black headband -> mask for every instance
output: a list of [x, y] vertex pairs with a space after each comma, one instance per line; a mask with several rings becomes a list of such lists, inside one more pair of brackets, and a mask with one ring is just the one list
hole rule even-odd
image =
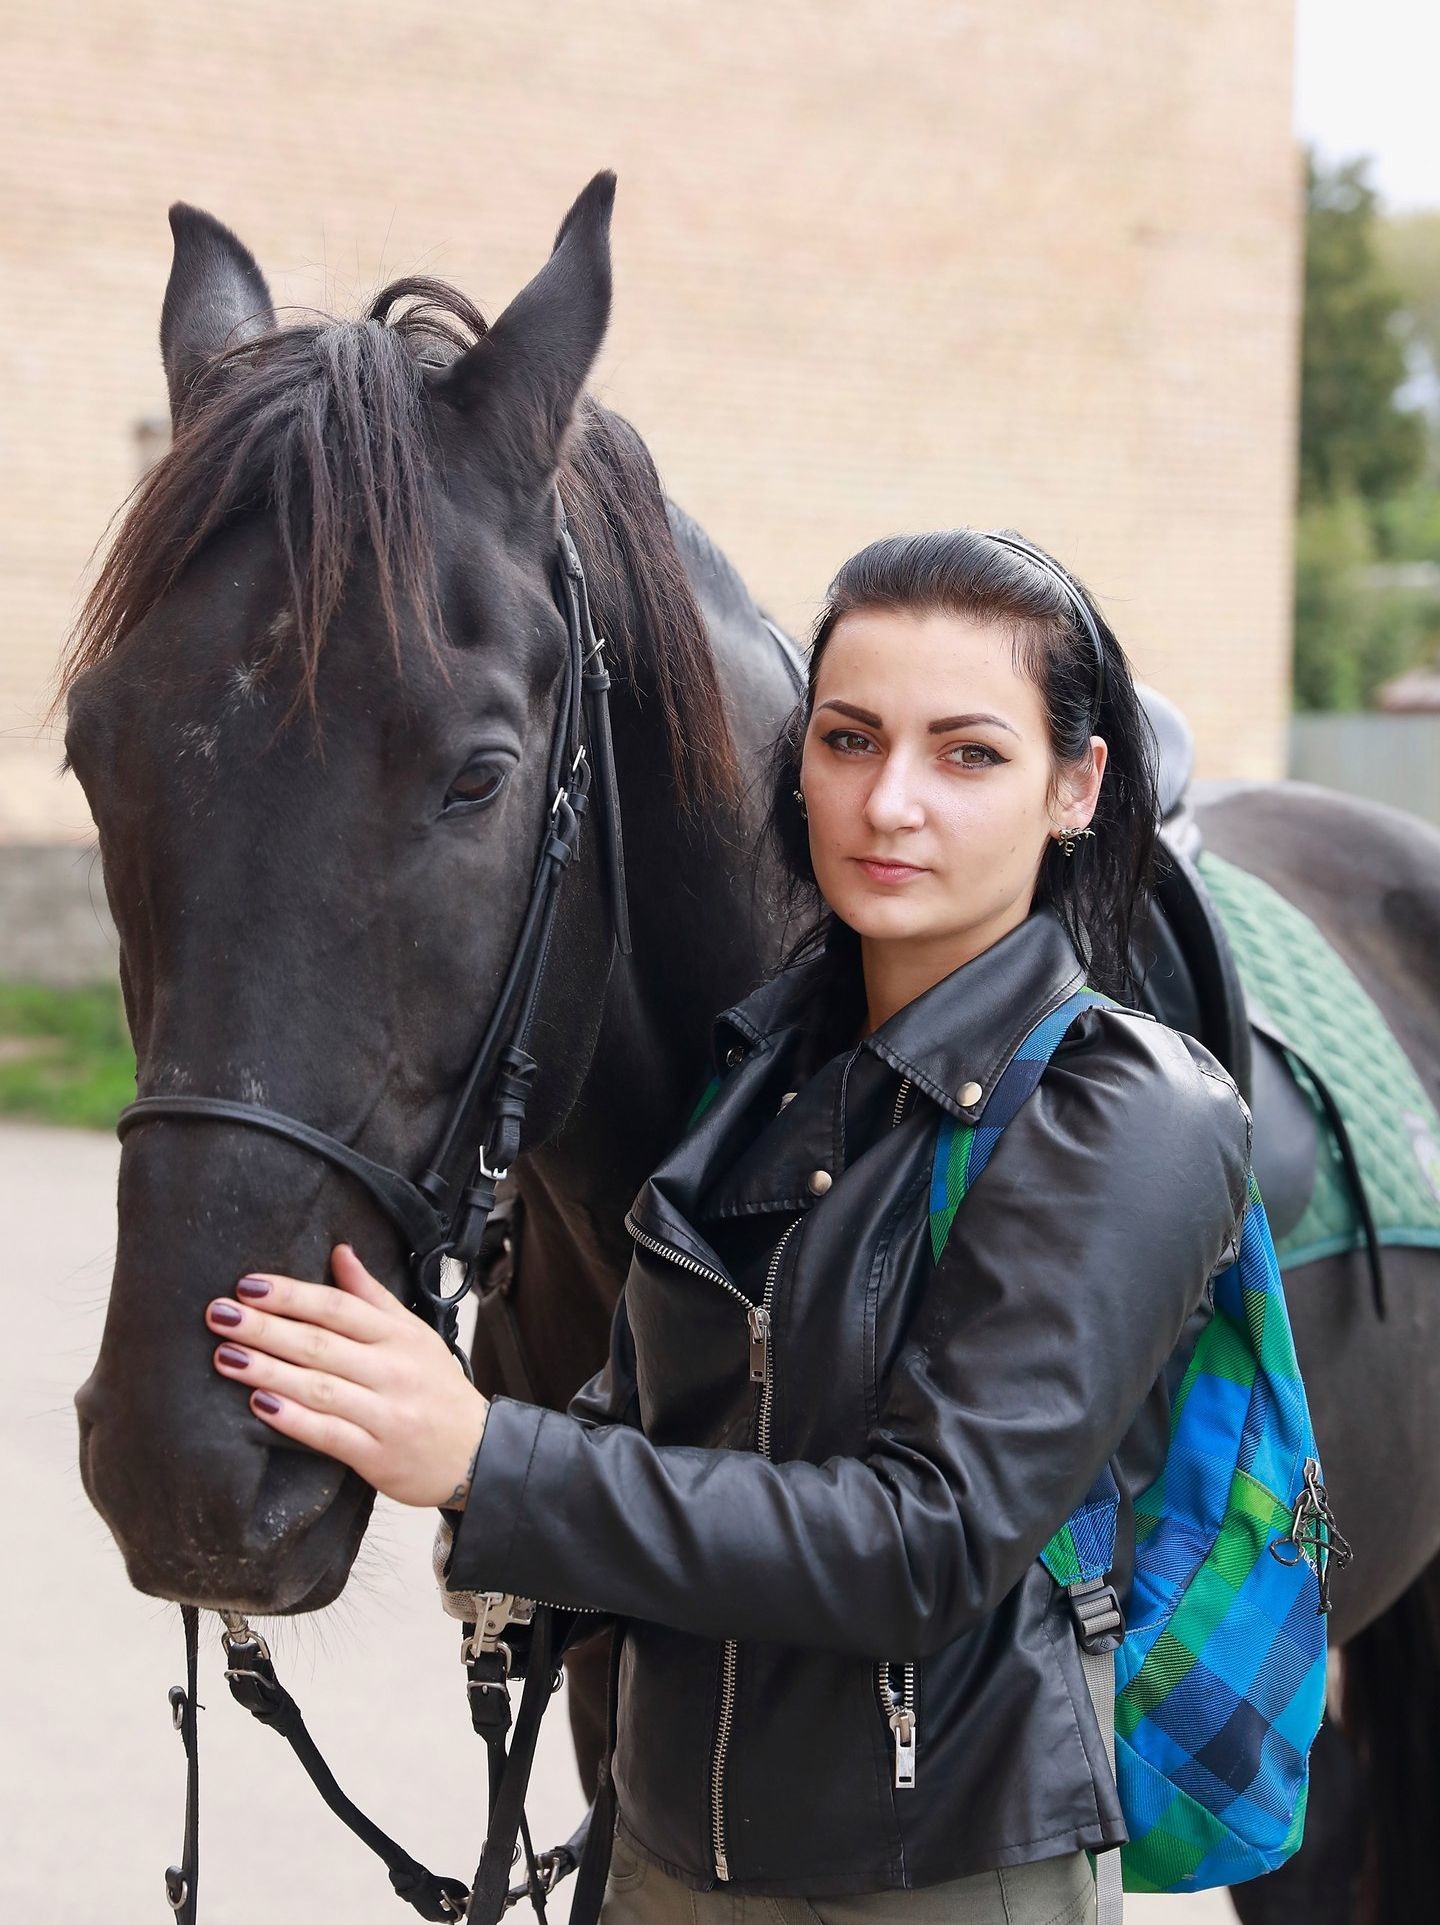
[[1097, 722], [1105, 688], [1105, 668], [1103, 646], [1097, 623], [1084, 596], [1063, 569], [1048, 555], [1016, 536], [991, 532], [989, 538], [1034, 562], [1060, 584], [1077, 613], [1093, 648], [1096, 665], [1096, 682], [1092, 718]]

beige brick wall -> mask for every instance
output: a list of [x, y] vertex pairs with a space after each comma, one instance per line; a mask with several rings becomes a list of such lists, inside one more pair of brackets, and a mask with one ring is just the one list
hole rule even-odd
[[1014, 524], [1052, 546], [1101, 593], [1138, 666], [1191, 712], [1204, 774], [1281, 774], [1288, 695], [1290, 541], [1298, 288], [1298, 164], [1290, 132], [1291, 7], [1235, 0], [588, 0], [588, 4], [370, 0], [55, 0], [43, 7], [3, 0], [9, 103], [0, 125], [6, 389], [0, 520], [7, 602], [0, 684], [0, 839], [83, 837], [84, 798], [53, 775], [60, 745], [33, 737], [90, 552], [136, 473], [135, 424], [164, 408], [155, 334], [170, 250], [165, 208], [177, 196], [209, 207], [250, 242], [280, 299], [352, 307], [388, 276], [422, 268], [455, 279], [493, 313], [543, 258], [559, 215], [595, 167], [618, 168], [615, 322], [596, 387], [642, 428], [674, 495], [699, 516], [782, 620], [803, 625], [838, 560], [877, 532], [962, 521]]

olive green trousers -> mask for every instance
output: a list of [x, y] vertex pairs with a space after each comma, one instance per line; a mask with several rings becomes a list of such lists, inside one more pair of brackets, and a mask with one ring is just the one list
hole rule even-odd
[[1095, 1881], [1084, 1851], [1002, 1869], [986, 1871], [928, 1887], [814, 1899], [764, 1896], [723, 1890], [695, 1892], [635, 1855], [620, 1837], [616, 1837], [599, 1925], [1092, 1925], [1096, 1915]]

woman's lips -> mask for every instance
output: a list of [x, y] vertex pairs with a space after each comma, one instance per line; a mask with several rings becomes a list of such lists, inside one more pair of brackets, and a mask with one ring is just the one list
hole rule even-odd
[[880, 862], [856, 857], [857, 864], [872, 881], [890, 884], [901, 884], [928, 872], [921, 867], [895, 862]]

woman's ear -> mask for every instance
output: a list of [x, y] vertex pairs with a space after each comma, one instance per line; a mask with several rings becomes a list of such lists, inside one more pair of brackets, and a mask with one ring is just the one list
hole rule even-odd
[[1092, 735], [1090, 739], [1090, 756], [1082, 762], [1068, 766], [1061, 784], [1061, 817], [1056, 822], [1057, 829], [1064, 823], [1075, 829], [1087, 826], [1096, 808], [1108, 756], [1108, 745], [1102, 736]]

